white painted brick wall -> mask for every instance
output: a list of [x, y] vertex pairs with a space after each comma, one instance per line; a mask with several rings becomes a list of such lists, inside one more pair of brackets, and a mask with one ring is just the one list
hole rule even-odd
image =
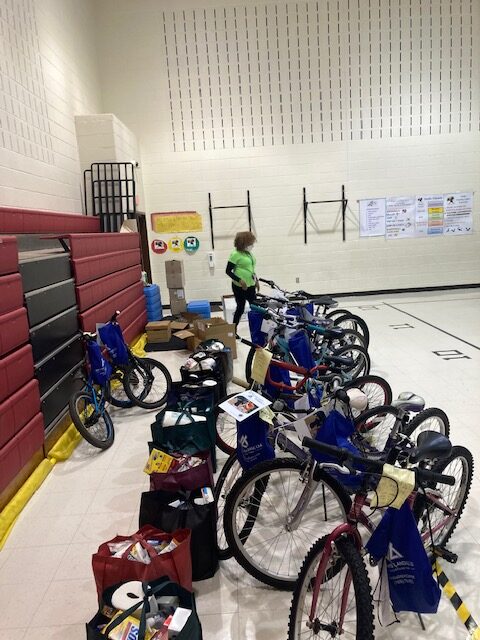
[[[258, 239], [256, 250], [259, 274], [274, 279], [286, 287], [321, 291], [349, 291], [480, 282], [480, 213], [480, 136], [478, 130], [479, 92], [477, 73], [478, 43], [473, 39], [474, 72], [470, 104], [474, 120], [471, 133], [455, 133], [438, 120], [440, 114], [434, 99], [432, 110], [432, 135], [417, 135], [428, 130], [428, 111], [422, 103], [422, 92], [413, 90], [413, 105], [419, 115], [415, 116], [411, 135], [399, 126], [400, 100], [397, 90], [392, 96], [394, 137], [381, 138], [378, 128], [362, 140], [356, 136], [342, 141], [173, 152], [170, 106], [165, 56], [162, 12], [199, 6], [195, 1], [185, 0], [174, 4], [165, 0], [103, 0], [99, 6], [99, 28], [104, 35], [98, 43], [105, 108], [112, 111], [138, 136], [141, 148], [147, 212], [177, 210], [198, 210], [203, 216], [204, 232], [200, 233], [201, 249], [195, 256], [184, 255], [188, 297], [217, 299], [231, 287], [223, 272], [235, 232], [246, 228], [246, 214], [237, 210], [215, 212], [215, 271], [209, 271], [206, 252], [210, 250], [208, 211], [208, 191], [212, 193], [214, 205], [241, 204], [250, 188], [254, 223]], [[358, 198], [453, 191], [476, 190], [474, 225], [477, 230], [473, 236], [388, 241], [381, 239], [358, 239]], [[452, 21], [448, 2], [433, 3], [433, 11], [443, 10], [441, 20], [435, 13], [433, 21], [434, 33], [441, 37], [447, 57], [450, 22], [456, 35], [460, 28], [460, 9], [473, 12], [472, 33], [478, 33], [479, 5], [469, 0], [456, 0], [452, 6]], [[302, 209], [302, 187], [306, 187], [309, 200], [340, 198], [341, 183], [345, 183], [349, 206], [346, 243], [342, 243], [339, 209], [336, 205], [311, 206], [312, 216], [318, 229], [309, 226], [308, 245], [303, 244]], [[162, 287], [165, 301], [166, 297], [163, 260], [173, 257], [169, 251], [165, 256], [151, 255], [154, 278]], [[391, 17], [396, 46], [401, 39], [400, 29], [410, 29], [407, 13]], [[201, 8], [239, 6], [235, 0], [206, 0]], [[413, 1], [413, 35], [420, 31], [420, 3]], [[375, 87], [381, 79], [378, 63], [367, 82]], [[368, 68], [368, 48], [362, 40], [362, 74]], [[454, 102], [456, 87], [449, 87], [443, 79], [443, 108], [451, 88]], [[388, 44], [383, 33], [382, 52], [388, 57]], [[194, 65], [189, 70], [194, 87], [196, 70]], [[408, 63], [401, 70], [408, 84]], [[412, 59], [413, 69], [419, 68], [421, 60]], [[380, 3], [385, 16], [390, 3]], [[453, 110], [452, 116], [458, 127], [459, 114]], [[353, 49], [353, 66], [360, 64]], [[357, 8], [350, 17], [358, 21]], [[325, 3], [320, 2], [320, 11], [325, 12]], [[402, 111], [409, 110], [403, 98]], [[281, 56], [287, 57], [286, 42]], [[258, 95], [252, 99], [257, 109]], [[322, 52], [328, 45], [321, 41]]]
[[[4, 63], [0, 67], [0, 205], [35, 207], [68, 212], [81, 212], [81, 178], [74, 122], [74, 115], [101, 111], [101, 96], [97, 67], [94, 4], [92, 0], [2, 0], [0, 19], [2, 30], [0, 52]], [[32, 98], [32, 83], [37, 76], [42, 80], [36, 90], [42, 92], [46, 106], [46, 138], [44, 145], [49, 151], [48, 157], [38, 159], [30, 146], [41, 131], [34, 123], [35, 112], [25, 107]], [[30, 47], [25, 69], [23, 51], [26, 46]], [[15, 99], [17, 91], [21, 91], [20, 100]]]

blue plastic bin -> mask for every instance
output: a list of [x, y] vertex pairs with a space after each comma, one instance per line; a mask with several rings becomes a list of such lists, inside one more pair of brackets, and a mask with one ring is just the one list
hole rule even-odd
[[162, 305], [159, 302], [158, 304], [151, 306], [147, 306], [147, 315], [148, 321], [152, 321], [161, 320], [163, 317]]
[[160, 298], [160, 293], [159, 286], [155, 284], [150, 284], [152, 285], [145, 285], [144, 288], [144, 294], [147, 300], [152, 299]]
[[208, 300], [195, 300], [187, 303], [187, 311], [190, 313], [195, 313], [206, 319], [211, 318], [211, 311], [210, 304]]

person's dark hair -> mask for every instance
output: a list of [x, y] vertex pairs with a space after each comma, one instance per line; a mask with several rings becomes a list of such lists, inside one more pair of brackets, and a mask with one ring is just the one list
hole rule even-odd
[[256, 242], [256, 238], [254, 234], [249, 231], [246, 231], [237, 233], [234, 240], [234, 244], [235, 248], [239, 251], [245, 251], [247, 247], [251, 245]]

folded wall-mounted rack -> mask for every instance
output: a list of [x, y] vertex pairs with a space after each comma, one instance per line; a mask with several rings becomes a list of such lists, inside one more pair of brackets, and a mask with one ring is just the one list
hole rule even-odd
[[306, 195], [306, 187], [303, 188], [303, 209], [304, 231], [304, 243], [307, 244], [307, 221], [308, 209], [309, 205], [317, 204], [338, 203], [342, 203], [342, 238], [345, 243], [346, 239], [346, 225], [345, 223], [348, 200], [345, 196], [345, 187], [346, 186], [342, 185], [341, 190], [341, 198], [339, 199], [326, 200], [312, 201], [308, 201]]
[[252, 229], [252, 216], [249, 190], [247, 190], [247, 204], [243, 205], [239, 205], [217, 206], [213, 207], [212, 204], [211, 193], [208, 194], [209, 208], [210, 227], [211, 233], [211, 237], [212, 249], [215, 249], [214, 242], [214, 230], [213, 215], [213, 211], [223, 209], [241, 209], [239, 208], [247, 209], [249, 231], [253, 230]]

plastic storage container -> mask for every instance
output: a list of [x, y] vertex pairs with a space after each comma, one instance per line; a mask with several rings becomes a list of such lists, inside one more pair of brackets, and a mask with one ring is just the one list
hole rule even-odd
[[208, 300], [195, 300], [187, 303], [187, 311], [190, 313], [195, 313], [206, 319], [211, 318], [211, 309], [210, 304]]

